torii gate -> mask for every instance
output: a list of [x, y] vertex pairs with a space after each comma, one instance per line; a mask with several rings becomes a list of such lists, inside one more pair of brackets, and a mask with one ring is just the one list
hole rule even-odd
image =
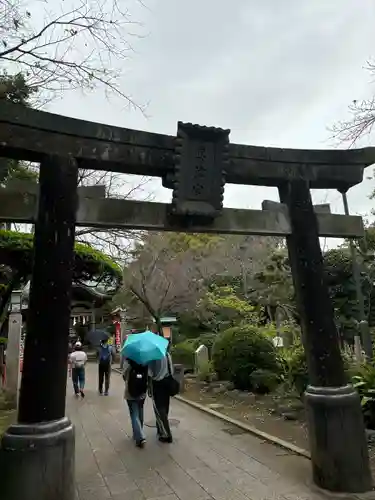
[[[76, 225], [162, 230], [286, 236], [293, 276], [303, 327], [303, 337], [307, 359], [310, 383], [305, 395], [314, 480], [320, 486], [329, 490], [347, 492], [362, 492], [372, 489], [365, 432], [358, 394], [346, 380], [338, 342], [332, 305], [324, 278], [319, 236], [358, 237], [363, 235], [362, 218], [314, 211], [309, 188], [334, 189], [344, 192], [362, 181], [364, 168], [375, 162], [375, 150], [371, 148], [347, 151], [301, 150], [256, 147], [229, 143], [229, 130], [178, 123], [177, 137], [138, 131], [78, 120], [35, 110], [8, 103], [2, 103], [0, 121], [0, 156], [40, 163], [39, 189], [33, 192], [28, 188], [15, 193], [14, 188], [0, 190], [0, 219], [35, 223], [35, 254], [30, 295], [30, 306], [17, 423], [9, 428], [2, 441], [2, 487], [6, 499], [50, 500], [50, 493], [54, 490], [54, 500], [72, 500], [74, 496], [74, 429], [65, 415], [66, 374], [74, 234]], [[77, 193], [78, 167], [160, 177], [165, 187], [173, 189], [172, 204], [166, 204], [106, 199], [100, 190]], [[278, 188], [282, 205], [276, 210], [268, 204], [267, 210], [239, 210], [223, 208], [223, 194], [225, 182], [238, 184], [274, 186]]]

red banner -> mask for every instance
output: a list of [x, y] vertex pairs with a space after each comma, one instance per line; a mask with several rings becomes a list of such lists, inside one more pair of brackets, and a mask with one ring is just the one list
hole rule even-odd
[[115, 347], [117, 352], [119, 352], [121, 348], [121, 325], [119, 321], [115, 321], [114, 323], [115, 327]]

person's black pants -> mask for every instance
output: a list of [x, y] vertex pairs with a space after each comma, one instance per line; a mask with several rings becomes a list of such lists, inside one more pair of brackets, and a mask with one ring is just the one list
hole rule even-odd
[[105, 386], [105, 393], [108, 393], [109, 389], [110, 382], [110, 378], [111, 366], [109, 362], [99, 362], [98, 368], [99, 376], [99, 381], [98, 379], [99, 384], [98, 387], [99, 393], [103, 393], [103, 382]]
[[159, 437], [163, 439], [172, 439], [172, 436], [169, 423], [169, 418], [170, 396], [165, 384], [163, 380], [159, 381], [152, 381], [152, 392], [153, 406], [156, 419], [157, 432]]

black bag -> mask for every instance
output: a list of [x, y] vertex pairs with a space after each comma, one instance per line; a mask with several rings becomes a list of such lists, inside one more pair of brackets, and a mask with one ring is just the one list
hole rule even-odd
[[170, 363], [170, 358], [167, 354], [168, 374], [164, 379], [163, 381], [165, 386], [165, 390], [167, 391], [170, 397], [176, 396], [180, 391], [180, 384], [178, 380], [172, 375], [172, 371]]
[[127, 385], [128, 391], [131, 397], [135, 398], [139, 398], [147, 393], [148, 383], [148, 366], [140, 365], [130, 360], [128, 360], [130, 368], [127, 381]]

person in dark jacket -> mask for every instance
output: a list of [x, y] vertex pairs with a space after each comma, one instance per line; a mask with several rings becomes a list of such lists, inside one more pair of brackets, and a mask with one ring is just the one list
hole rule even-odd
[[149, 374], [151, 381], [151, 393], [153, 402], [153, 406], [156, 420], [157, 433], [159, 441], [165, 443], [172, 443], [173, 439], [169, 423], [170, 394], [167, 385], [166, 380], [169, 375], [173, 375], [173, 365], [170, 354], [168, 353], [161, 360], [153, 361], [149, 364]]
[[108, 339], [106, 339], [101, 342], [98, 355], [99, 359], [98, 370], [98, 388], [99, 394], [103, 394], [103, 383], [104, 385], [104, 395], [108, 396], [109, 392], [110, 382], [111, 366], [112, 364], [113, 350], [112, 346], [108, 344]]

